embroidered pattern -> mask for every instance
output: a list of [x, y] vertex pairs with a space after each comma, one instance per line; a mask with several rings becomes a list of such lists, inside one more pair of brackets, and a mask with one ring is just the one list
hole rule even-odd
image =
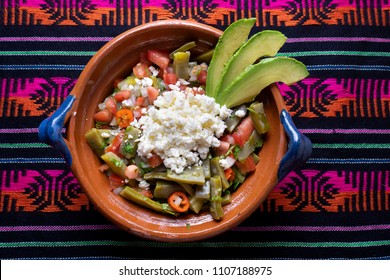
[[375, 26], [390, 26], [390, 7], [389, 2], [385, 0], [374, 1], [350, 0], [303, 1], [297, 0], [288, 1], [274, 0], [245, 1], [207, 0], [185, 1], [170, 0], [151, 2], [146, 0], [141, 1], [127, 0], [102, 0], [98, 1], [88, 0], [75, 1], [67, 0], [13, 0], [7, 1], [1, 0], [1, 9], [0, 25], [108, 25], [112, 26], [137, 25], [147, 22], [167, 18], [173, 18], [188, 19], [220, 26], [225, 26], [241, 17], [254, 17], [258, 19], [257, 25], [263, 27], [282, 26], [317, 25], [348, 25]]
[[71, 172], [64, 170], [49, 170], [41, 171], [33, 170], [13, 171], [1, 171], [1, 212], [29, 212], [33, 211], [46, 212], [71, 211], [83, 211], [92, 209], [90, 203], [86, 196], [82, 191], [77, 181], [74, 177]]

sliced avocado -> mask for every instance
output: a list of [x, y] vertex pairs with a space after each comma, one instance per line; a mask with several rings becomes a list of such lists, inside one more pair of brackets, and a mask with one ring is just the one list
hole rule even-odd
[[229, 108], [243, 104], [251, 101], [266, 87], [275, 82], [282, 82], [288, 85], [292, 84], [303, 79], [309, 75], [306, 66], [302, 63], [292, 58], [286, 57], [276, 57], [272, 58], [268, 58], [262, 59], [259, 63], [249, 66], [226, 87], [218, 96], [216, 100], [219, 104], [225, 105]]
[[236, 21], [227, 27], [219, 39], [215, 48], [211, 61], [209, 65], [206, 83], [206, 92], [207, 96], [215, 98], [217, 94], [216, 89], [221, 77], [222, 70], [225, 66], [228, 61], [233, 55], [236, 51], [248, 38], [251, 29], [256, 22], [256, 18], [251, 18], [247, 19], [245, 18]]
[[278, 31], [272, 30], [264, 30], [254, 35], [245, 43], [236, 52], [231, 58], [226, 66], [223, 71], [219, 86], [217, 88], [217, 93], [224, 90], [234, 79], [236, 77], [242, 73], [246, 67], [254, 63], [258, 59], [264, 57], [274, 57], [286, 41], [287, 37], [282, 33]]

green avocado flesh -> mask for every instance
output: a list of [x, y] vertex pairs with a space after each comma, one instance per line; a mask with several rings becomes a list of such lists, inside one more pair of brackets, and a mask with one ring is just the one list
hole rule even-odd
[[309, 75], [306, 66], [302, 63], [292, 58], [284, 57], [274, 57], [272, 58], [268, 58], [262, 59], [259, 63], [249, 66], [238, 76], [221, 92], [220, 92], [216, 98], [217, 103], [226, 105], [229, 108], [237, 106], [251, 101], [266, 87], [275, 82], [282, 82], [288, 85], [292, 84], [303, 79]]
[[211, 61], [209, 65], [206, 84], [206, 94], [210, 97], [216, 97], [217, 93], [217, 87], [221, 77], [222, 71], [228, 61], [242, 44], [247, 41], [251, 29], [256, 22], [256, 18], [251, 18], [247, 19], [245, 18], [236, 21], [227, 27], [224, 32], [219, 39], [212, 57]]
[[217, 91], [218, 93], [224, 90], [236, 77], [242, 73], [246, 67], [254, 63], [258, 59], [264, 57], [270, 57], [275, 56], [280, 49], [286, 41], [287, 37], [279, 31], [271, 30], [265, 30], [254, 35], [245, 43], [241, 46], [231, 58], [224, 69], [222, 75], [220, 82], [217, 87]]

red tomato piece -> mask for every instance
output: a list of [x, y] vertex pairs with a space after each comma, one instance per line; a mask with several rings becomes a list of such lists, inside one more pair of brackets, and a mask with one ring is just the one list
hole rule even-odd
[[133, 67], [133, 73], [136, 77], [140, 79], [148, 77], [149, 72], [148, 69], [148, 65], [147, 65], [143, 63], [138, 63], [137, 65]]
[[157, 89], [153, 87], [147, 87], [147, 91], [149, 104], [153, 104], [154, 102], [157, 98], [159, 94], [159, 93], [158, 89]]
[[107, 123], [111, 122], [113, 116], [111, 112], [106, 109], [104, 109], [98, 112], [93, 115], [93, 119], [98, 122], [103, 122]]
[[169, 68], [168, 67], [170, 62], [169, 53], [159, 50], [148, 50], [147, 55], [148, 60], [155, 64], [159, 67], [163, 69]]
[[152, 62], [148, 59], [148, 55], [147, 52], [141, 52], [140, 57], [140, 63], [148, 66], [148, 67], [152, 65]]
[[254, 159], [252, 155], [249, 155], [243, 162], [239, 162], [238, 159], [235, 164], [243, 175], [247, 174], [255, 170], [256, 169], [256, 165]]
[[177, 76], [175, 75], [177, 74], [172, 73], [164, 72], [163, 77], [164, 83], [168, 85], [171, 84], [176, 84], [178, 80]]
[[163, 161], [160, 156], [154, 153], [153, 153], [151, 158], [147, 158], [147, 161], [149, 165], [153, 168], [154, 168], [162, 164]]
[[105, 105], [107, 110], [113, 114], [116, 114], [117, 110], [117, 103], [115, 99], [111, 96], [110, 96], [106, 98], [104, 102]]
[[113, 173], [108, 176], [110, 187], [114, 189], [122, 186], [125, 184], [124, 179], [119, 176]]
[[225, 155], [229, 150], [230, 148], [230, 144], [227, 142], [220, 140], [220, 145], [214, 149], [215, 152], [217, 156]]
[[206, 85], [207, 75], [207, 71], [205, 70], [201, 70], [198, 75], [197, 77], [197, 81], [198, 80], [200, 84], [205, 85]]
[[225, 170], [224, 169], [224, 173], [226, 178], [229, 182], [234, 180], [235, 176], [235, 174], [233, 168], [229, 168]]
[[248, 140], [254, 129], [254, 125], [251, 118], [249, 117], [245, 117], [237, 127], [236, 130], [232, 135], [234, 139], [236, 144], [237, 144], [241, 147], [245, 146], [244, 145]]
[[123, 140], [124, 133], [122, 131], [115, 136], [110, 145], [106, 147], [105, 152], [112, 152], [117, 155], [121, 157], [123, 157], [123, 156], [120, 151], [120, 147]]
[[116, 101], [117, 102], [121, 102], [130, 98], [131, 94], [131, 91], [129, 90], [120, 90], [119, 92], [115, 93], [114, 98]]

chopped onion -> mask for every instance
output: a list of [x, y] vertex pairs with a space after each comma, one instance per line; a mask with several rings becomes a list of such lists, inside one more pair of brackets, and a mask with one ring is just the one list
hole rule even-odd
[[182, 198], [178, 196], [174, 199], [174, 204], [178, 206], [181, 204], [182, 200]]
[[113, 189], [113, 193], [117, 195], [121, 194], [119, 193], [125, 188], [122, 186], [120, 187], [116, 187], [118, 188]]

